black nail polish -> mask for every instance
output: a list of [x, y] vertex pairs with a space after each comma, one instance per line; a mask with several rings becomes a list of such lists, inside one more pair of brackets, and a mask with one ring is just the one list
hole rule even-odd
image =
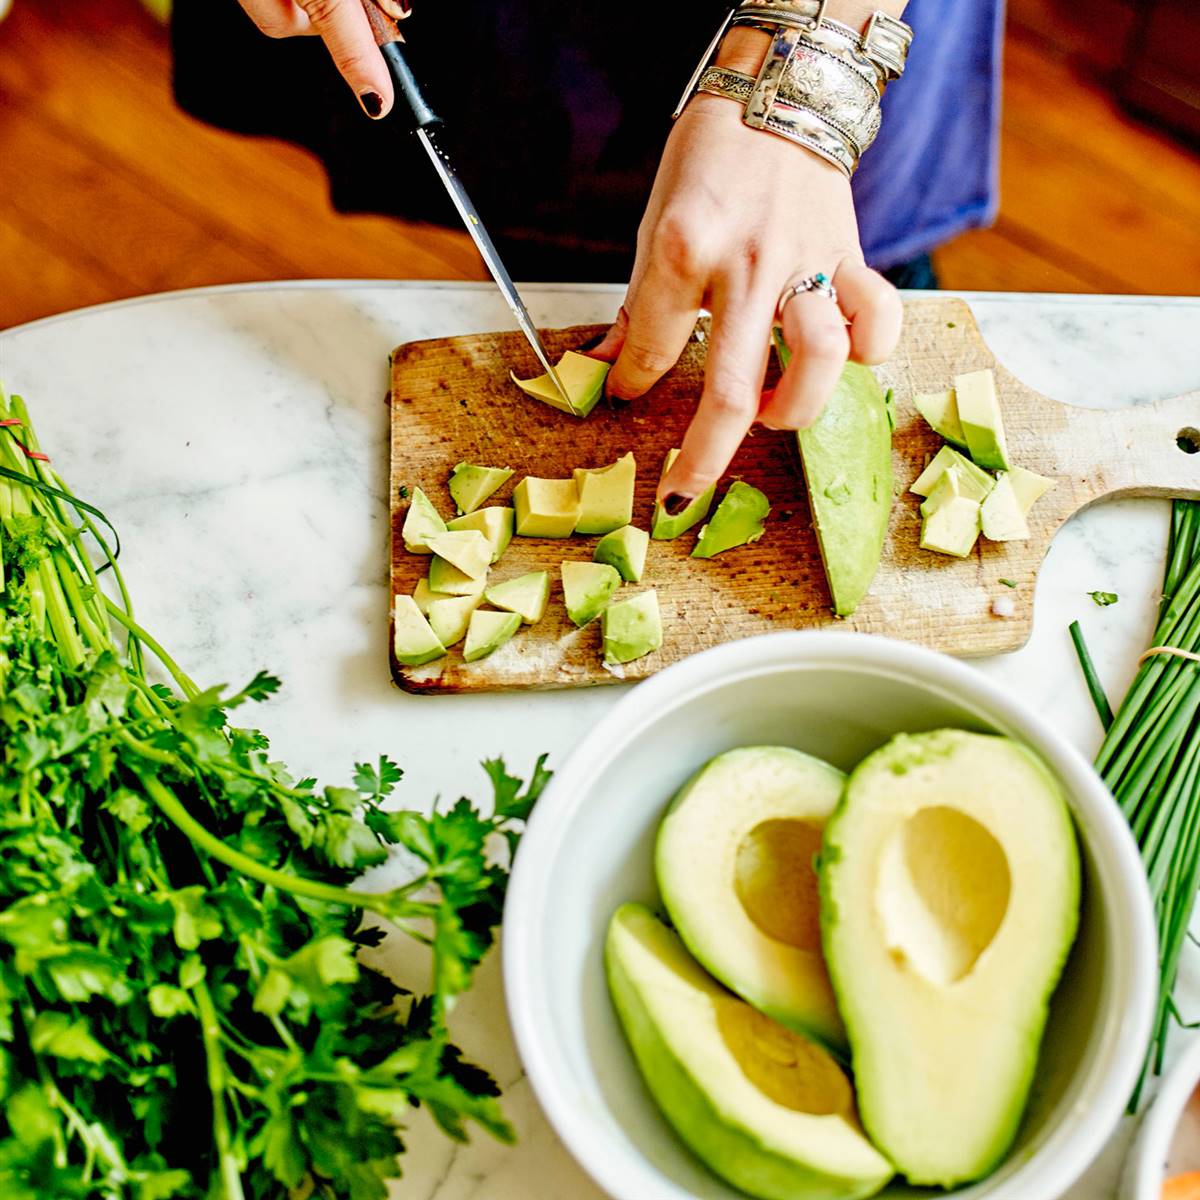
[[604, 341], [609, 331], [605, 330], [591, 338], [577, 348], [577, 353], [585, 353], [595, 349]]
[[669, 516], [677, 516], [685, 510], [692, 502], [692, 498], [678, 493], [671, 493], [663, 500], [663, 507]]
[[363, 91], [359, 96], [360, 103], [367, 115], [373, 119], [378, 119], [382, 115], [384, 101], [381, 95], [373, 91]]
[[609, 391], [607, 379], [602, 387], [602, 398], [605, 403], [610, 409], [619, 410], [626, 408], [631, 404], [630, 400], [615, 396]]

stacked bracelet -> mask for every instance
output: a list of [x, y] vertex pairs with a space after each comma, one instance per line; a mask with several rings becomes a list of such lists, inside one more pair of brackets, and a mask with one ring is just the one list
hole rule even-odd
[[[825, 0], [743, 0], [725, 19], [701, 61], [673, 115], [678, 117], [694, 93], [703, 92], [733, 100], [743, 106], [743, 122], [794, 141], [838, 166], [849, 177], [879, 130], [880, 99], [887, 82], [902, 75], [913, 31], [904, 23], [877, 11], [861, 36], [840, 23], [824, 18]], [[747, 25], [772, 32], [772, 42], [757, 77], [711, 64], [727, 30], [734, 25]]]

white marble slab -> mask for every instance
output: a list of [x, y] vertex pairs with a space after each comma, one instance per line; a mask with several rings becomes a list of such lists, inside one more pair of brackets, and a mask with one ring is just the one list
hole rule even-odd
[[[511, 327], [504, 305], [488, 285], [341, 284], [240, 287], [174, 294], [57, 317], [0, 334], [0, 378], [30, 400], [43, 441], [74, 488], [113, 515], [127, 545], [122, 559], [142, 620], [202, 682], [241, 681], [262, 665], [284, 677], [282, 695], [254, 715], [296, 771], [339, 782], [356, 761], [387, 751], [405, 767], [404, 801], [485, 791], [477, 760], [501, 753], [522, 772], [543, 749], [558, 763], [624, 689], [480, 697], [413, 698], [391, 687], [386, 654], [388, 518], [386, 483], [388, 351], [403, 340]], [[1019, 653], [979, 662], [978, 667], [1021, 693], [1082, 748], [1091, 752], [1100, 737], [1065, 631], [1079, 617], [1110, 693], [1118, 698], [1151, 629], [1161, 572], [1167, 505], [1129, 500], [1098, 507], [1073, 520], [1056, 539], [1039, 580], [1033, 640]], [[1065, 401], [1107, 407], [1162, 398], [1200, 386], [1200, 301], [1000, 295], [968, 296], [986, 338], [1004, 364], [1040, 391]], [[512, 1150], [481, 1139], [456, 1149], [418, 1119], [397, 1197], [448, 1200], [593, 1200], [599, 1195], [553, 1138], [523, 1080], [507, 1029], [495, 956], [455, 1017], [461, 1042], [501, 1081], [521, 1142]], [[534, 319], [549, 326], [611, 319], [622, 292], [617, 288], [546, 285], [527, 290]], [[1070, 1196], [1085, 1200], [1110, 1196], [1126, 1133]], [[1196, 955], [1185, 966], [1184, 1004], [1200, 999]], [[1101, 610], [1086, 595], [1092, 589], [1116, 591], [1120, 603]]]

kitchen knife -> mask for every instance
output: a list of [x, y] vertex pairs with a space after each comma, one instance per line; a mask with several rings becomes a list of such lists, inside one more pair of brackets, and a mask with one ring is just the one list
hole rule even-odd
[[485, 264], [509, 306], [544, 372], [549, 378], [570, 412], [576, 416], [580, 414], [557, 374], [525, 305], [495, 246], [436, 136], [442, 123], [427, 101], [402, 49], [403, 37], [395, 22], [371, 0], [361, 0], [376, 40], [397, 90], [397, 98], [407, 103], [417, 137], [424, 148]]

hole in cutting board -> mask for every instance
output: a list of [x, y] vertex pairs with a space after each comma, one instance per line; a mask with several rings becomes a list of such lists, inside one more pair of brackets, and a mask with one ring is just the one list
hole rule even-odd
[[1186, 454], [1195, 454], [1200, 451], [1200, 431], [1194, 427], [1187, 427], [1180, 430], [1177, 436], [1177, 447]]

